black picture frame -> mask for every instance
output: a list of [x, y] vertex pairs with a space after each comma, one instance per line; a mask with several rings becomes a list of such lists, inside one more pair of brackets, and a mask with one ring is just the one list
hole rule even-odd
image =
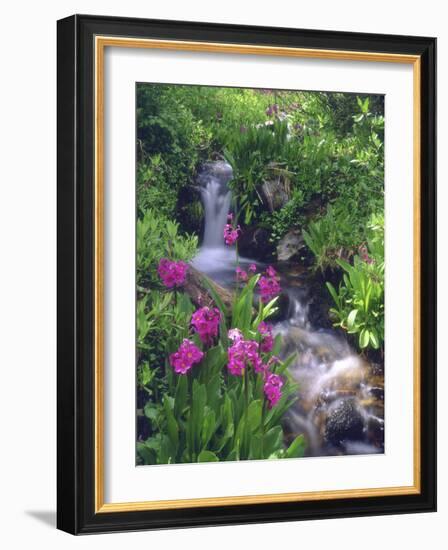
[[[435, 38], [247, 26], [78, 15], [57, 21], [57, 81], [58, 103], [57, 111], [58, 245], [58, 340], [57, 407], [58, 425], [57, 490], [58, 494], [57, 527], [73, 534], [152, 529], [363, 516], [435, 511], [436, 507], [436, 42]], [[94, 195], [95, 136], [94, 119], [94, 58], [93, 43], [96, 35], [195, 41], [221, 43], [418, 55], [421, 59], [421, 284], [420, 294], [421, 308], [420, 328], [421, 342], [421, 490], [419, 494], [189, 508], [95, 513], [94, 425], [95, 407], [94, 374], [94, 292], [95, 258], [94, 233], [95, 214]]]

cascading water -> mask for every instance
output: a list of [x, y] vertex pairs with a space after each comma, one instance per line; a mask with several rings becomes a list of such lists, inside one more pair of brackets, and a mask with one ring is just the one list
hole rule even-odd
[[199, 185], [205, 212], [205, 225], [204, 232], [203, 247], [209, 249], [219, 249], [224, 248], [223, 241], [223, 229], [229, 212], [231, 200], [231, 191], [227, 186], [233, 175], [232, 167], [224, 161], [204, 164], [199, 174], [197, 180]]
[[[281, 355], [285, 357], [297, 353], [296, 361], [290, 366], [290, 372], [299, 384], [299, 394], [297, 402], [289, 411], [284, 419], [286, 430], [291, 439], [300, 433], [305, 433], [308, 442], [307, 455], [314, 456], [345, 454], [366, 454], [384, 452], [384, 378], [380, 367], [370, 364], [350, 348], [343, 334], [333, 330], [326, 330], [311, 326], [309, 312], [311, 305], [310, 286], [305, 279], [291, 278], [287, 268], [280, 270], [283, 293], [288, 297], [282, 319], [274, 322], [274, 332], [282, 335], [283, 345]], [[203, 243], [198, 254], [192, 262], [195, 267], [226, 287], [235, 283], [236, 247], [225, 247], [223, 237], [223, 232], [231, 202], [231, 193], [228, 186], [233, 174], [229, 164], [219, 161], [204, 164], [198, 177], [205, 213], [205, 223]], [[239, 258], [239, 262], [244, 266], [252, 260]]]
[[333, 330], [317, 329], [311, 326], [308, 314], [310, 300], [304, 288], [302, 293], [286, 288], [290, 303], [287, 318], [275, 324], [275, 332], [281, 334], [283, 343], [282, 356], [286, 357], [293, 353], [297, 353], [297, 358], [290, 368], [290, 372], [299, 385], [299, 399], [286, 415], [285, 422], [292, 435], [302, 432], [306, 434], [308, 441], [307, 454], [316, 456], [342, 454], [367, 454], [383, 452], [384, 446], [384, 387], [382, 374], [378, 366], [372, 365], [352, 350], [343, 335]]
[[[207, 274], [218, 283], [225, 285], [231, 284], [235, 278], [236, 254], [235, 247], [225, 247], [223, 233], [231, 203], [231, 193], [228, 184], [234, 175], [231, 166], [222, 160], [204, 164], [199, 172], [197, 179], [204, 208], [205, 220], [203, 242], [199, 252], [192, 262], [193, 266], [202, 272]], [[249, 261], [240, 257], [239, 261], [240, 265], [244, 265]]]

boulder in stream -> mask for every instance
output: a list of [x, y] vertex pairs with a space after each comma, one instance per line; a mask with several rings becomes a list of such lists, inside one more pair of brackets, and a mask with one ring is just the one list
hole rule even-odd
[[350, 398], [341, 399], [332, 404], [328, 412], [325, 428], [324, 436], [326, 443], [335, 447], [340, 447], [344, 441], [359, 441], [363, 440], [364, 420], [362, 413], [357, 406], [355, 400]]
[[278, 261], [281, 262], [290, 261], [294, 259], [298, 259], [300, 251], [305, 245], [303, 237], [301, 231], [296, 229], [292, 229], [280, 240], [277, 246], [277, 253]]
[[262, 261], [271, 261], [275, 250], [273, 245], [270, 241], [270, 234], [268, 230], [262, 227], [255, 226], [244, 229], [238, 241], [238, 248], [240, 256]]

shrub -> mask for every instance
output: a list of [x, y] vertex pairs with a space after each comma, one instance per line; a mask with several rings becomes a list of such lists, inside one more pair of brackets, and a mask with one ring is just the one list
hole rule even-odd
[[136, 318], [138, 362], [137, 371], [139, 387], [149, 395], [153, 395], [163, 390], [166, 382], [164, 364], [166, 347], [170, 338], [180, 338], [185, 332], [193, 307], [187, 298], [174, 291], [166, 291], [160, 283], [157, 268], [162, 258], [177, 258], [186, 262], [192, 259], [196, 252], [198, 240], [196, 236], [180, 235], [177, 223], [158, 215], [152, 210], [147, 210], [142, 219], [137, 220], [137, 256], [136, 260], [137, 292], [137, 314]]
[[137, 271], [137, 285], [155, 288], [160, 288], [159, 278], [157, 274], [157, 268], [161, 258], [177, 259], [187, 262], [191, 260], [197, 252], [198, 242], [197, 236], [187, 234], [181, 235], [178, 223], [169, 219], [152, 209], [145, 210], [143, 218], [137, 220], [136, 240], [137, 244], [137, 255], [136, 259]]
[[369, 241], [360, 246], [360, 254], [356, 254], [353, 259], [353, 265], [341, 259], [335, 261], [344, 271], [343, 279], [337, 291], [329, 281], [326, 284], [336, 306], [330, 310], [336, 318], [335, 326], [339, 326], [350, 334], [357, 335], [357, 343], [361, 349], [371, 348], [378, 349], [382, 346], [384, 339], [384, 221], [382, 216], [373, 216], [368, 226], [371, 233]]
[[338, 267], [338, 258], [349, 258], [354, 252], [358, 244], [363, 240], [365, 228], [361, 225], [361, 220], [357, 220], [342, 201], [338, 201], [333, 204], [329, 204], [325, 215], [318, 219], [309, 223], [307, 229], [303, 231], [303, 235], [305, 242], [315, 257], [314, 268], [323, 271], [328, 267], [333, 268]]

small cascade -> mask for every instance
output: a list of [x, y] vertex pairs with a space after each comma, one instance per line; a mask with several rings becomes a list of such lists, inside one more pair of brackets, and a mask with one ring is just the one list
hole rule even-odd
[[205, 223], [203, 243], [202, 246], [207, 249], [215, 249], [224, 248], [223, 234], [223, 230], [230, 207], [231, 199], [231, 192], [227, 185], [232, 178], [233, 172], [231, 167], [228, 163], [221, 161], [205, 163], [201, 169], [198, 176], [197, 181], [199, 185], [205, 213]]
[[[231, 192], [228, 185], [233, 176], [232, 166], [223, 161], [207, 162], [201, 167], [197, 179], [204, 207], [205, 219], [203, 241], [199, 252], [192, 262], [193, 266], [202, 272], [208, 275], [217, 282], [225, 286], [231, 285], [235, 282], [236, 253], [236, 246], [225, 246], [223, 232], [230, 209], [231, 201]], [[243, 267], [249, 264], [249, 260], [239, 257], [239, 265]]]
[[297, 358], [290, 368], [290, 372], [299, 385], [299, 398], [285, 420], [291, 436], [304, 432], [308, 441], [307, 454], [313, 456], [344, 454], [367, 454], [383, 452], [384, 409], [382, 377], [375, 372], [375, 368], [351, 349], [343, 335], [334, 330], [314, 329], [308, 319], [309, 302], [305, 292], [287, 289], [289, 300], [288, 315], [287, 319], [275, 325], [275, 332], [283, 335], [282, 357], [286, 357], [297, 352]]

